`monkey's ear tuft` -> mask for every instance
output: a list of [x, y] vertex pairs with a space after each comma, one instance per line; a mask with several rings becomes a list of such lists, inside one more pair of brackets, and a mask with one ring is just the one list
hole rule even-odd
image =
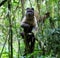
[[30, 8], [33, 10], [34, 12], [34, 8]]
[[26, 8], [26, 10], [30, 9], [31, 8]]

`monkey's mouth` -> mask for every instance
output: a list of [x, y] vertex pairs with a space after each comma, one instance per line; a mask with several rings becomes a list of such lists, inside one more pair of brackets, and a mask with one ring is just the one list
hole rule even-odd
[[28, 12], [27, 15], [29, 16], [33, 16], [35, 14], [31, 12]]
[[30, 17], [33, 15], [29, 14], [27, 15]]
[[29, 12], [28, 16], [30, 17], [34, 16], [34, 14], [30, 14]]

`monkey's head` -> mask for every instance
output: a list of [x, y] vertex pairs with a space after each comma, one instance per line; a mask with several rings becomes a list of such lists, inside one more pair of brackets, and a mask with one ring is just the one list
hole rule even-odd
[[27, 18], [31, 18], [34, 17], [34, 8], [27, 8], [26, 11], [26, 16]]

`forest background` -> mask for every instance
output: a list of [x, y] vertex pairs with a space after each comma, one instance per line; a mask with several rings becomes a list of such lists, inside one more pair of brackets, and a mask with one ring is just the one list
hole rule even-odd
[[[21, 25], [20, 27], [20, 23], [25, 13], [27, 7], [32, 7], [39, 12], [39, 15], [42, 16], [47, 12], [50, 12], [50, 16], [49, 17], [45, 19], [44, 23], [42, 22], [38, 23], [39, 28], [38, 32], [39, 31], [37, 35], [36, 36], [37, 40], [35, 41], [35, 45], [34, 52], [32, 54], [28, 54], [26, 57], [28, 58], [32, 55], [34, 55], [35, 58], [51, 58], [55, 57], [56, 58], [60, 58], [60, 0], [0, 0], [0, 58], [23, 58], [24, 51], [25, 45], [24, 47], [24, 42], [20, 34], [20, 33], [22, 30]], [[43, 49], [41, 45], [43, 45], [44, 49]]]

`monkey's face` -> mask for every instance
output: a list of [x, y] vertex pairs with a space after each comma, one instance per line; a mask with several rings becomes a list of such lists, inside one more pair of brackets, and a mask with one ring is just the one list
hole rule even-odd
[[34, 17], [34, 8], [27, 8], [26, 11], [26, 17], [30, 17], [28, 18], [33, 17]]

